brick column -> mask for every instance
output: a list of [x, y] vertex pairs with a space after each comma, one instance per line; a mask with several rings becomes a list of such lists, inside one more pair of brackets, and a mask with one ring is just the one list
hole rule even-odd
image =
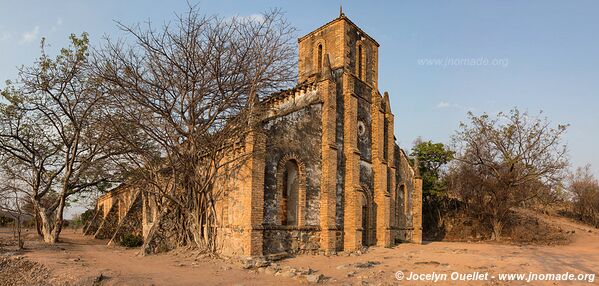
[[264, 198], [264, 180], [265, 158], [265, 151], [266, 139], [261, 130], [254, 130], [246, 137], [245, 150], [250, 156], [245, 163], [242, 174], [244, 182], [240, 191], [242, 192], [247, 211], [243, 217], [245, 228], [248, 233], [246, 241], [243, 246], [245, 254], [251, 256], [263, 256], [263, 220]]
[[[388, 180], [388, 184], [390, 184], [389, 191], [390, 189], [391, 194], [395, 193], [396, 197], [391, 199], [389, 208], [394, 211], [390, 213], [389, 222], [392, 226], [395, 219], [395, 214], [398, 210], [395, 209], [396, 203], [392, 205], [391, 202], [395, 202], [397, 198], [397, 193], [392, 191], [394, 190], [398, 191], [396, 179], [396, 167], [394, 164], [395, 139], [394, 136], [394, 116], [391, 111], [390, 104], [389, 96], [386, 91], [384, 94], [384, 99], [386, 107], [385, 114], [385, 119], [387, 123], [387, 138], [383, 139], [387, 141], [387, 170], [390, 180]], [[395, 244], [395, 240], [396, 234], [394, 231], [390, 231], [390, 240], [391, 244]]]
[[387, 185], [387, 163], [384, 157], [384, 146], [386, 138], [384, 136], [385, 111], [381, 107], [382, 96], [374, 89], [371, 96], [372, 138], [372, 151], [374, 191], [374, 200], [377, 206], [376, 219], [376, 237], [378, 246], [387, 247], [391, 245], [390, 224], [390, 200]]
[[337, 169], [336, 123], [336, 85], [331, 79], [320, 82], [318, 88], [323, 103], [322, 112], [322, 167], [321, 186], [320, 209], [320, 225], [321, 229], [320, 236], [321, 249], [328, 253], [335, 253], [336, 245], [336, 227], [335, 223], [336, 209], [336, 191]]
[[345, 72], [342, 79], [343, 83], [344, 117], [344, 125], [343, 138], [344, 136], [343, 150], [345, 161], [344, 196], [344, 251], [353, 251], [361, 248], [362, 244], [362, 235], [361, 196], [357, 191], [360, 188], [359, 183], [359, 163], [360, 157], [357, 145], [357, 97], [353, 90], [353, 84], [354, 78]]
[[414, 189], [413, 198], [412, 196], [413, 201], [412, 205], [413, 207], [412, 211], [413, 217], [412, 216], [413, 221], [413, 225], [412, 240], [413, 243], [422, 244], [422, 181], [421, 177], [417, 176], [413, 180]]

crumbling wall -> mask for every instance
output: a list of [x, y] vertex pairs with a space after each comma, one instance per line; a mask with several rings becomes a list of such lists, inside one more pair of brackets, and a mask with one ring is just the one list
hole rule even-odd
[[83, 228], [83, 234], [86, 235], [90, 235], [95, 234], [103, 220], [103, 211], [101, 210], [96, 209], [95, 211], [94, 209], [94, 214], [92, 217], [86, 224]]
[[414, 173], [406, 154], [396, 144], [394, 153], [395, 157], [394, 160], [396, 167], [396, 191], [399, 202], [396, 211], [399, 215], [399, 221], [395, 230], [395, 239], [401, 241], [410, 241], [412, 236], [413, 228], [413, 210], [414, 188], [413, 180], [414, 178]]
[[337, 157], [337, 172], [336, 195], [336, 219], [337, 234], [336, 239], [337, 251], [341, 251], [343, 248], [343, 244], [344, 212], [344, 195], [345, 173], [345, 162], [346, 160], [344, 152], [344, 114], [345, 110], [343, 94], [343, 80], [342, 82], [343, 69], [338, 69], [333, 72], [336, 84], [336, 135]]
[[370, 99], [368, 97], [370, 94], [371, 89], [363, 83], [356, 80], [355, 83], [355, 93], [361, 96], [358, 97], [357, 114], [357, 139], [358, 149], [360, 153], [360, 185], [367, 187], [369, 190], [374, 191], [374, 181], [372, 161], [372, 119]]
[[322, 104], [313, 104], [301, 109], [272, 119], [265, 123], [263, 127], [267, 137], [265, 163], [265, 173], [264, 220], [266, 224], [278, 224], [277, 216], [280, 205], [277, 199], [277, 170], [280, 160], [285, 156], [290, 154], [297, 158], [305, 168], [306, 186], [306, 204], [304, 225], [312, 226], [319, 225], [319, 215], [321, 164], [321, 143], [322, 137], [321, 114]]
[[94, 235], [94, 238], [99, 239], [111, 239], [117, 227], [119, 222], [118, 217], [118, 208], [117, 203], [113, 203], [110, 207], [108, 212], [102, 221], [100, 225]]
[[[266, 121], [263, 127], [267, 140], [266, 145], [264, 183], [264, 217], [265, 229], [263, 235], [263, 251], [265, 255], [286, 251], [290, 253], [297, 253], [319, 248], [319, 235], [316, 227], [320, 222], [320, 181], [322, 174], [322, 158], [321, 154], [322, 134], [322, 103], [314, 102], [298, 106], [294, 109], [289, 108], [290, 102], [286, 107], [287, 113], [279, 115]], [[281, 207], [278, 197], [278, 181], [277, 174], [282, 173], [277, 169], [282, 166], [281, 161], [287, 157], [291, 157], [297, 160], [302, 169], [299, 177], [305, 177], [305, 186], [299, 186], [301, 190], [305, 187], [305, 205], [300, 206], [304, 209], [298, 215], [302, 216], [302, 224], [298, 226], [280, 226], [279, 211]]]
[[[355, 134], [358, 138], [357, 142], [361, 160], [372, 162], [372, 127], [371, 106], [370, 102], [364, 98], [360, 97], [358, 99], [358, 105], [357, 114], [358, 118], [357, 129], [358, 134]], [[361, 87], [362, 92], [366, 92], [370, 89], [363, 87], [363, 84], [355, 84]], [[365, 94], [369, 95], [370, 93]]]
[[127, 235], [133, 235], [137, 236], [142, 237], [142, 217], [143, 203], [142, 196], [140, 190], [133, 195], [131, 203], [125, 212], [117, 228], [108, 245], [121, 244], [123, 238]]
[[281, 226], [273, 226], [264, 230], [264, 255], [282, 253], [280, 252], [285, 252], [292, 254], [317, 253], [320, 247], [320, 232], [318, 227], [306, 227], [299, 229], [300, 228]]
[[166, 206], [158, 216], [155, 222], [150, 229], [142, 247], [142, 255], [164, 252], [177, 248], [177, 242], [172, 238], [175, 231], [173, 227], [176, 225], [176, 212], [172, 209], [174, 208]]
[[238, 226], [230, 226], [228, 227], [218, 227], [217, 232], [216, 244], [219, 253], [226, 256], [248, 256], [244, 251], [244, 241], [247, 241], [250, 235], [250, 231], [242, 227]]

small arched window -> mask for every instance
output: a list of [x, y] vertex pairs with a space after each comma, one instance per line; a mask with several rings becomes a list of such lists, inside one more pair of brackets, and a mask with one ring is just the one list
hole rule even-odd
[[401, 218], [405, 211], [402, 207], [405, 203], [403, 201], [405, 198], [405, 187], [406, 186], [402, 185], [398, 188], [398, 191], [394, 194], [395, 202], [395, 220], [396, 226], [402, 226]]
[[283, 176], [283, 187], [281, 207], [282, 209], [282, 225], [297, 225], [298, 221], [298, 217], [299, 183], [299, 170], [297, 162], [294, 160], [290, 160], [285, 163], [284, 167]]
[[358, 44], [357, 59], [357, 64], [358, 68], [357, 69], [358, 77], [363, 80], [363, 59], [364, 61], [363, 50], [361, 43], [359, 46]]
[[318, 46], [317, 57], [318, 71], [321, 72], [322, 72], [323, 68], [323, 49], [322, 44], [319, 44]]

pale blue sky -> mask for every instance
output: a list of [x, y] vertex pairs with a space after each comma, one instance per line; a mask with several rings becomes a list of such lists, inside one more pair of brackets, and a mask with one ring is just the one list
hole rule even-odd
[[[470, 109], [476, 113], [506, 111], [515, 106], [533, 113], [543, 110], [553, 123], [572, 124], [565, 138], [569, 146], [572, 166], [592, 164], [595, 175], [599, 175], [599, 135], [598, 131], [599, 118], [599, 1], [515, 1], [343, 1], [343, 10], [348, 17], [379, 42], [380, 91], [389, 91], [396, 120], [396, 135], [401, 146], [408, 149], [417, 136], [446, 143]], [[39, 41], [42, 36], [55, 48], [64, 46], [70, 33], [89, 32], [93, 43], [97, 43], [103, 35], [116, 36], [122, 34], [115, 26], [114, 19], [129, 25], [150, 19], [157, 24], [173, 19], [174, 13], [186, 11], [186, 1], [84, 1], [78, 0], [50, 1], [0, 0], [0, 80], [16, 78], [16, 66], [31, 63], [39, 54]], [[199, 1], [201, 9], [208, 14], [252, 16], [273, 7], [283, 8], [292, 24], [298, 28], [298, 36], [303, 35], [338, 16], [340, 1]], [[469, 59], [489, 60], [489, 65], [464, 62]]]

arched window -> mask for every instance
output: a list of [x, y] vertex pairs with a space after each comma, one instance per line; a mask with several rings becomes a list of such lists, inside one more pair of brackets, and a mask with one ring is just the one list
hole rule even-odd
[[322, 44], [319, 44], [318, 47], [317, 59], [318, 63], [318, 71], [321, 72], [322, 72], [323, 68], [322, 66], [323, 64], [323, 49]]
[[402, 219], [402, 214], [404, 213], [404, 209], [402, 207], [404, 203], [402, 201], [405, 197], [404, 191], [405, 187], [404, 185], [401, 185], [397, 190], [394, 195], [395, 201], [395, 218], [394, 216], [396, 226], [402, 226], [401, 217]]
[[362, 218], [362, 246], [368, 246], [376, 244], [376, 204], [374, 203], [372, 194], [370, 190], [366, 187], [362, 186], [361, 206], [362, 210], [361, 212]]
[[357, 72], [358, 78], [362, 79], [362, 80], [364, 79], [363, 74], [363, 62], [364, 58], [362, 45], [360, 44], [358, 45], [357, 58]]
[[369, 210], [369, 203], [365, 193], [363, 192], [361, 197], [362, 219], [362, 245], [364, 246], [368, 246], [369, 244], [370, 221]]
[[282, 186], [283, 188], [281, 205], [282, 211], [282, 225], [298, 225], [298, 217], [299, 183], [299, 170], [297, 162], [294, 160], [290, 160], [285, 163], [284, 167], [283, 176], [283, 182]]

